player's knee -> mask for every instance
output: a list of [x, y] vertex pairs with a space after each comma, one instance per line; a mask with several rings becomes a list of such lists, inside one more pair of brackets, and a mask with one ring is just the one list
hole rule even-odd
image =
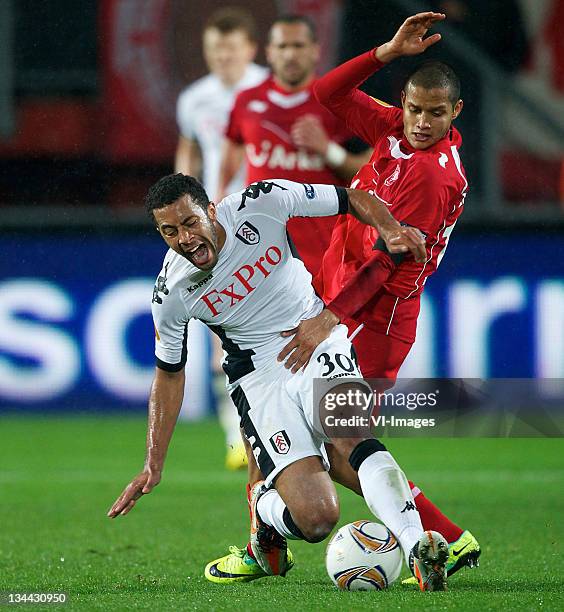
[[315, 522], [311, 522], [303, 531], [305, 540], [310, 543], [318, 543], [326, 539], [336, 525], [336, 522], [322, 521]]
[[311, 543], [315, 543], [323, 541], [333, 530], [339, 519], [339, 508], [337, 503], [327, 504], [320, 508], [309, 514], [302, 527], [302, 530], [305, 540]]

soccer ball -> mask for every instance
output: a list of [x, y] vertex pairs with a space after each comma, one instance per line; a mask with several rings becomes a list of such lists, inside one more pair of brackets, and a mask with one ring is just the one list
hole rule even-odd
[[400, 575], [402, 564], [402, 553], [398, 542], [394, 535], [382, 524], [364, 520], [359, 520], [341, 527], [330, 540], [326, 552], [326, 567], [330, 578], [340, 590], [382, 590], [391, 585]]

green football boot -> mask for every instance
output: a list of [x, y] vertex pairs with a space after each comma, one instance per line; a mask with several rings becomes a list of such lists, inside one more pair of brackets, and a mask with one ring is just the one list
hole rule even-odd
[[452, 575], [465, 566], [472, 568], [479, 566], [479, 559], [481, 551], [478, 541], [470, 532], [466, 530], [461, 535], [458, 540], [449, 544], [449, 557], [447, 563], [447, 570], [448, 576]]
[[[246, 548], [239, 548], [235, 546], [230, 546], [228, 555], [210, 562], [206, 566], [204, 574], [206, 579], [212, 582], [220, 584], [225, 584], [239, 582], [249, 582], [253, 580], [267, 576], [260, 566], [247, 552]], [[287, 555], [287, 571], [291, 570], [294, 564], [293, 555], [288, 548]]]

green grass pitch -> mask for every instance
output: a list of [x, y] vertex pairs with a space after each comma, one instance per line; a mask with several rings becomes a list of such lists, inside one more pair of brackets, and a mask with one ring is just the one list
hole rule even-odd
[[[448, 593], [423, 593], [395, 584], [386, 592], [338, 593], [324, 572], [324, 544], [291, 543], [297, 563], [286, 579], [270, 578], [243, 585], [221, 586], [208, 583], [202, 576], [205, 562], [224, 553], [229, 545], [245, 543], [248, 524], [244, 490], [245, 476], [224, 471], [222, 435], [216, 423], [178, 424], [161, 485], [126, 517], [111, 521], [104, 516], [109, 506], [142, 465], [144, 454], [144, 418], [5, 418], [0, 421], [0, 592], [66, 592], [71, 603], [58, 609], [113, 610], [139, 609], [162, 610], [412, 610], [564, 609], [564, 582], [562, 575], [564, 441], [539, 439], [504, 439], [388, 440], [388, 445], [410, 478], [462, 525], [471, 529], [483, 546], [480, 569], [461, 571], [450, 580]], [[370, 516], [361, 499], [341, 489], [341, 524]], [[436, 446], [443, 444], [439, 460]]]

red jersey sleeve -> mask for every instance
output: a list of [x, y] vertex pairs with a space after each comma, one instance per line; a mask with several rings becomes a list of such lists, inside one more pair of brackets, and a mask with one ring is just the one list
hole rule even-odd
[[331, 302], [327, 303], [327, 307], [342, 320], [354, 318], [354, 314], [360, 310], [366, 303], [372, 299], [377, 292], [388, 280], [397, 267], [388, 253], [380, 250], [374, 252], [373, 256], [357, 270]]
[[369, 51], [335, 68], [317, 80], [314, 86], [314, 93], [318, 101], [344, 122], [350, 130], [368, 143], [375, 144], [384, 129], [392, 124], [393, 120], [397, 113], [397, 109], [373, 98], [358, 89], [365, 80], [384, 65], [375, 58], [373, 51]]
[[244, 142], [242, 131], [242, 115], [244, 107], [244, 101], [240, 92], [237, 96], [233, 107], [230, 114], [228, 124], [224, 135], [230, 140], [238, 144], [243, 144]]

